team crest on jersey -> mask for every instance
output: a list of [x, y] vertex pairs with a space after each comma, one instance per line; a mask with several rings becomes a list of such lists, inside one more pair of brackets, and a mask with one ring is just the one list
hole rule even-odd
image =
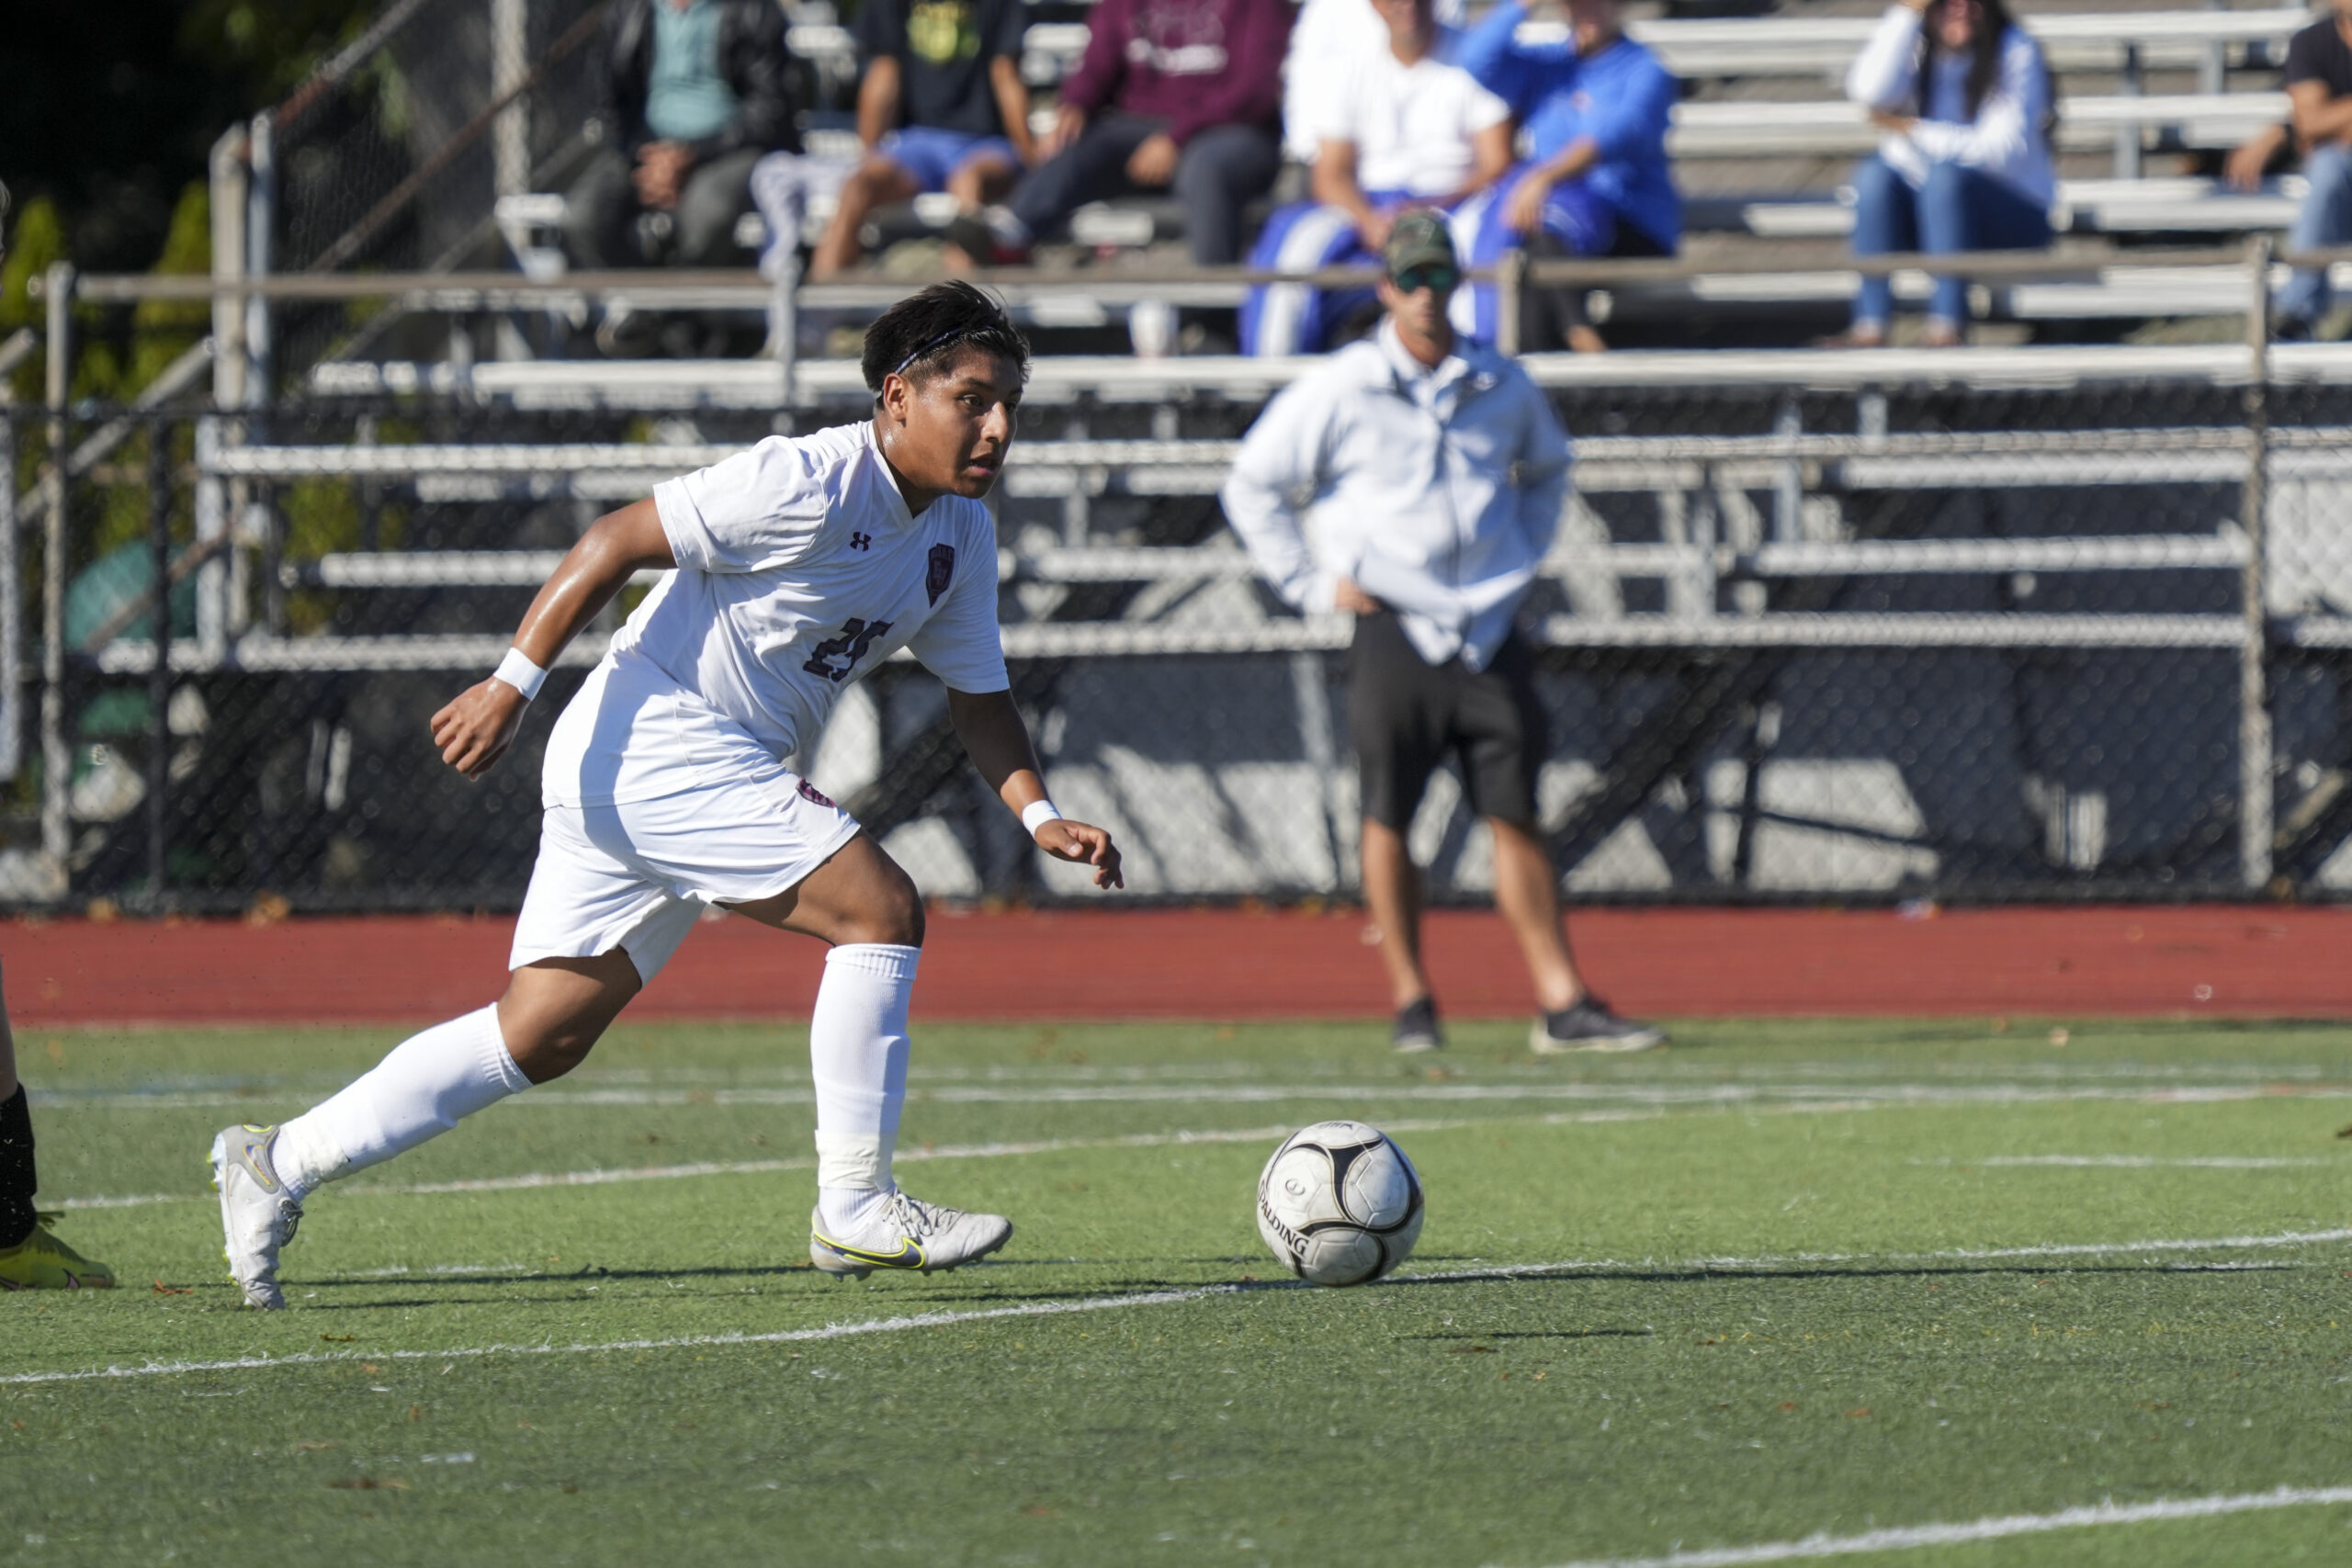
[[929, 604], [935, 605], [952, 583], [956, 561], [955, 547], [945, 544], [938, 544], [932, 547], [929, 552], [926, 582]]
[[836, 803], [819, 790], [805, 778], [797, 783], [797, 793], [803, 797], [820, 807], [829, 808], [836, 808]]

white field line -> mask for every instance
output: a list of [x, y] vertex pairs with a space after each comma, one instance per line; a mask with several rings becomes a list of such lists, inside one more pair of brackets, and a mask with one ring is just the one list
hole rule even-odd
[[1963, 1544], [2071, 1529], [2196, 1519], [2292, 1507], [2352, 1504], [2352, 1487], [2297, 1488], [2282, 1486], [2270, 1492], [2163, 1500], [2130, 1506], [2105, 1502], [2043, 1514], [1987, 1517], [1966, 1523], [1886, 1529], [1843, 1536], [1818, 1533], [1800, 1540], [1674, 1552], [1653, 1557], [1581, 1561], [1563, 1568], [1724, 1568]]
[[[412, 1184], [356, 1184], [339, 1190], [350, 1195], [413, 1196], [594, 1186], [642, 1181], [788, 1172], [814, 1168], [812, 1157], [750, 1161], [698, 1162], [652, 1167], [521, 1173], [510, 1176]], [[920, 1146], [898, 1150], [898, 1160], [1006, 1157], [1089, 1149], [1239, 1143], [1284, 1137], [1295, 1128], [1272, 1126], [1236, 1130], [1184, 1131], [1106, 1137]], [[1457, 1119], [1384, 1120], [1385, 1129], [1398, 1134], [1472, 1129], [1490, 1125], [1577, 1125], [1656, 1119], [1670, 1112], [1665, 1107], [1645, 1106], [1624, 1110]], [[2172, 1164], [2219, 1168], [2266, 1168], [2273, 1166], [2333, 1164], [2326, 1159], [2141, 1160], [2139, 1156], [1994, 1156], [1973, 1162], [1913, 1160], [1914, 1165]], [[1678, 1109], [1713, 1111], [1741, 1108], [1764, 1114], [1828, 1114], [1904, 1108], [1905, 1100], [1835, 1099], [1757, 1102], [1736, 1108], [1713, 1099]], [[213, 1201], [209, 1192], [80, 1196], [51, 1201], [60, 1210], [91, 1210]]]
[[1237, 1292], [1248, 1288], [1235, 1283], [1063, 1302], [1024, 1303], [1003, 1307], [960, 1312], [940, 1312], [763, 1334], [736, 1334], [589, 1343], [495, 1345], [448, 1349], [313, 1353], [213, 1361], [155, 1362], [88, 1371], [0, 1375], [0, 1385], [81, 1382], [358, 1361], [447, 1361], [504, 1355], [526, 1356], [571, 1355], [807, 1342], [1001, 1319], [1046, 1316], [1171, 1303]]
[[1738, 1257], [1583, 1260], [1505, 1266], [1454, 1273], [1400, 1273], [1396, 1279], [1450, 1282], [1639, 1269], [1752, 1269], [1828, 1264], [1908, 1264], [2113, 1257], [2183, 1252], [2253, 1250], [2352, 1241], [2352, 1226], [2316, 1231], [2204, 1238], [2157, 1238], [2133, 1242], [2062, 1243], [2007, 1247], [1961, 1247], [1913, 1252], [1804, 1252]]
[[[2217, 1103], [2288, 1097], [2338, 1100], [2352, 1098], [2352, 1083], [2314, 1084], [2268, 1080], [2256, 1082], [2099, 1087], [2015, 1084], [1955, 1085], [1864, 1081], [1695, 1086], [1580, 1082], [1306, 1084], [1127, 1084], [1011, 1087], [954, 1086], [917, 1089], [910, 1103], [1035, 1105], [1076, 1104], [1279, 1103], [1340, 1100], [1395, 1103], [1553, 1100], [1647, 1105], [1731, 1107], [1830, 1098], [1898, 1105], [2008, 1105], [2087, 1101], [2150, 1103]], [[549, 1110], [603, 1107], [776, 1107], [814, 1105], [812, 1089], [549, 1089], [515, 1097], [512, 1105]], [[42, 1094], [39, 1101], [62, 1108], [116, 1110], [260, 1109], [310, 1094], [289, 1089], [281, 1094], [112, 1091]]]
[[2052, 1154], [2024, 1156], [1997, 1156], [1969, 1159], [1912, 1160], [1910, 1164], [1939, 1167], [2105, 1168], [2134, 1169], [2178, 1168], [2246, 1170], [2322, 1167], [2339, 1163], [2325, 1158], [2299, 1156], [2155, 1156], [2119, 1155], [2093, 1156]]
[[[975, 1311], [933, 1313], [787, 1331], [571, 1344], [498, 1345], [431, 1350], [345, 1351], [210, 1361], [147, 1362], [137, 1366], [0, 1375], [0, 1385], [83, 1382], [365, 1360], [450, 1360], [502, 1355], [568, 1355], [804, 1342], [1008, 1318], [1046, 1316], [1182, 1303], [1216, 1297], [1310, 1287], [1286, 1280], [1265, 1283], [1227, 1283], [1059, 1302], [1027, 1303]], [[2324, 1231], [2202, 1239], [2160, 1238], [2134, 1242], [2068, 1244], [2010, 1248], [1957, 1248], [1915, 1253], [1787, 1254], [1673, 1260], [1577, 1260], [1432, 1272], [1405, 1272], [1390, 1277], [1397, 1284], [1434, 1284], [1508, 1280], [1523, 1278], [1640, 1268], [1758, 1269], [1810, 1263], [1964, 1261], [2258, 1249], [2352, 1240], [2352, 1228]], [[488, 1266], [459, 1265], [447, 1271], [479, 1271]]]
[[[651, 1167], [521, 1173], [510, 1176], [411, 1184], [355, 1184], [336, 1189], [345, 1195], [414, 1196], [594, 1186], [642, 1181], [774, 1173], [814, 1169], [813, 1156], [752, 1161], [700, 1162]], [[1088, 1138], [912, 1146], [896, 1151], [897, 1162], [1020, 1156], [1077, 1150], [1170, 1146], [1278, 1141], [1297, 1129], [1287, 1124], [1244, 1129], [1188, 1131]], [[1389, 1120], [1385, 1130], [1402, 1134], [1529, 1124], [1582, 1124], [1656, 1118], [1657, 1111], [1597, 1111], [1585, 1113], [1465, 1119]], [[206, 1191], [67, 1198], [49, 1205], [62, 1210], [137, 1207], [161, 1203], [211, 1202], [214, 1195]]]

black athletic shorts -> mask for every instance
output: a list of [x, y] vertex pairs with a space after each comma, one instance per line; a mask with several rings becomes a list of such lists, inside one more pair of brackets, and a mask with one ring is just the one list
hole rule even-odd
[[1363, 813], [1400, 833], [1408, 829], [1434, 771], [1449, 754], [1455, 756], [1474, 810], [1479, 815], [1531, 827], [1536, 820], [1534, 776], [1545, 747], [1546, 723], [1533, 686], [1531, 657], [1516, 632], [1506, 638], [1489, 667], [1474, 673], [1457, 659], [1442, 666], [1430, 666], [1409, 641], [1394, 612], [1358, 615], [1351, 658], [1349, 726], [1359, 761]]

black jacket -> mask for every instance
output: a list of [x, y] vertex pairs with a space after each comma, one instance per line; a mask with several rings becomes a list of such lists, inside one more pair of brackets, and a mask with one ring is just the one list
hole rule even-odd
[[[744, 149], [798, 152], [800, 146], [787, 80], [783, 13], [774, 0], [715, 0], [721, 12], [718, 50], [720, 70], [739, 100], [735, 118], [717, 134], [689, 144], [697, 163]], [[591, 121], [606, 143], [630, 153], [656, 139], [644, 120], [653, 48], [652, 6], [671, 0], [615, 0], [605, 20], [597, 104]]]

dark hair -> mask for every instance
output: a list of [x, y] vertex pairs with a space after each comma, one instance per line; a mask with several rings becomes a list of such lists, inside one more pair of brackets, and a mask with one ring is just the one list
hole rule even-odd
[[[2010, 28], [2017, 24], [2005, 0], [1974, 0], [1982, 15], [1972, 40], [1965, 88], [1967, 114], [1973, 121], [1998, 77], [2003, 50]], [[1931, 15], [1924, 20], [1921, 30], [1921, 49], [1917, 77], [1919, 109], [1925, 108], [1937, 60], [1943, 49], [1936, 28], [1936, 17]], [[1949, 0], [1930, 0], [1929, 12], [1939, 11]], [[2047, 133], [2048, 126], [2038, 128]]]
[[1030, 348], [1001, 302], [966, 280], [956, 279], [933, 285], [892, 306], [870, 325], [865, 336], [861, 366], [865, 382], [878, 399], [886, 376], [895, 373], [911, 378], [939, 371], [956, 350], [970, 346], [1015, 362], [1025, 382]]

